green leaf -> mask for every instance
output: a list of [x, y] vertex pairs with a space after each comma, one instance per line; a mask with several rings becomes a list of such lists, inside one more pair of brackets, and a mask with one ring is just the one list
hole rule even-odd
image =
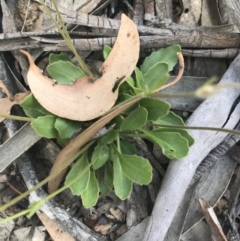
[[168, 66], [168, 72], [170, 72], [176, 64], [178, 60], [177, 55], [178, 52], [181, 52], [181, 47], [178, 45], [174, 45], [166, 48], [161, 48], [161, 49], [157, 51], [152, 53], [149, 57], [145, 58], [144, 62], [143, 63], [140, 68], [140, 69], [143, 73], [144, 74], [154, 65], [157, 63], [161, 62], [162, 63], [166, 63]]
[[126, 84], [127, 82], [128, 84], [133, 90], [135, 94], [138, 94], [143, 92], [141, 88], [139, 88], [135, 87], [135, 85], [134, 81], [132, 77], [128, 77], [126, 80]]
[[157, 63], [151, 67], [143, 76], [144, 80], [141, 85], [142, 89], [146, 88], [146, 85], [150, 91], [152, 91], [159, 88], [165, 84], [169, 76], [168, 73], [168, 65], [165, 63]]
[[63, 148], [65, 145], [66, 147], [66, 145], [69, 141], [69, 139], [63, 139], [59, 137], [57, 139], [57, 144], [61, 147]]
[[83, 173], [83, 171], [87, 166], [89, 164], [87, 159], [87, 155], [85, 151], [77, 160], [75, 164], [72, 167], [66, 178], [65, 182], [65, 186], [79, 175], [81, 175], [81, 176], [77, 181], [73, 183], [70, 187], [71, 190], [74, 195], [81, 195], [81, 194], [86, 188], [88, 184], [88, 182], [90, 178], [90, 172], [89, 168], [86, 172]]
[[135, 182], [141, 185], [145, 184], [146, 185], [150, 183], [152, 179], [152, 168], [148, 160], [138, 156], [134, 155], [125, 155], [118, 152], [117, 155], [119, 158], [122, 169], [123, 174], [128, 177], [131, 181]]
[[86, 75], [84, 73], [82, 70], [71, 63], [69, 62], [65, 62], [61, 60], [60, 61], [52, 63], [53, 64], [48, 65], [47, 70], [52, 79], [58, 84], [63, 84], [68, 85], [72, 84], [78, 79]]
[[157, 99], [147, 98], [145, 98], [139, 101], [140, 105], [146, 109], [148, 113], [148, 120], [155, 121], [159, 118], [161, 117], [161, 118], [167, 115], [170, 109], [170, 104], [167, 103], [161, 100]]
[[58, 137], [58, 133], [54, 126], [54, 124], [56, 120], [56, 116], [48, 115], [44, 116], [41, 116], [36, 119], [34, 119], [31, 123], [32, 126], [37, 133], [39, 135], [46, 138], [56, 138]]
[[104, 45], [103, 51], [103, 55], [104, 59], [108, 59], [107, 58], [110, 53], [112, 49], [110, 46], [106, 45]]
[[58, 132], [60, 137], [63, 139], [67, 139], [72, 137], [74, 133], [80, 130], [82, 126], [82, 122], [76, 121], [71, 120], [59, 117], [57, 117], [57, 118], [54, 125]]
[[147, 111], [146, 109], [142, 107], [138, 107], [138, 108], [131, 112], [123, 121], [120, 127], [121, 131], [131, 130], [135, 130], [141, 128], [146, 123], [147, 119]]
[[175, 129], [171, 128], [173, 129], [167, 128], [161, 128], [157, 129], [154, 129], [153, 132], [155, 133], [159, 133], [159, 134], [163, 132], [170, 133], [168, 132], [173, 132], [178, 133], [183, 137], [188, 140], [189, 147], [193, 145], [194, 143], [194, 139], [190, 136], [192, 135], [189, 135], [187, 131], [182, 129], [177, 129], [173, 128]]
[[49, 56], [49, 64], [51, 64], [57, 62], [61, 60], [67, 62], [71, 62], [71, 60], [68, 55], [64, 52], [62, 52], [58, 54], [51, 53]]
[[115, 129], [113, 129], [111, 130], [104, 135], [99, 139], [99, 144], [102, 145], [110, 144], [111, 143], [115, 140], [116, 140], [118, 133]]
[[190, 136], [186, 130], [181, 129], [177, 129], [173, 128], [171, 130], [171, 125], [176, 125], [185, 126], [185, 124], [181, 117], [170, 111], [168, 114], [163, 117], [158, 119], [159, 120], [153, 121], [154, 124], [165, 125], [170, 125], [170, 127], [168, 128], [163, 128], [155, 130], [154, 131], [156, 132], [162, 130], [160, 131], [169, 132], [176, 132], [180, 133], [183, 137], [187, 139], [189, 143], [189, 147], [190, 146], [194, 144], [194, 139]]
[[[134, 93], [133, 95], [131, 95], [127, 93], [123, 93], [119, 94], [119, 99], [118, 97], [117, 104], [118, 104], [127, 100], [133, 97]], [[121, 113], [124, 114], [125, 114], [125, 115], [130, 113], [138, 107], [139, 107], [139, 103], [137, 101], [136, 103], [132, 105]]]
[[98, 180], [100, 191], [102, 194], [106, 196], [111, 190], [112, 192], [113, 182], [113, 170], [111, 164], [110, 166], [110, 162], [108, 162], [105, 164], [105, 168], [103, 180], [99, 179]]
[[[96, 170], [103, 166], [108, 160], [109, 158], [109, 149], [107, 145], [101, 146], [102, 145], [98, 145], [95, 149], [92, 155], [92, 160], [93, 164], [92, 166], [93, 170]], [[95, 151], [98, 146], [100, 147], [100, 151], [98, 150], [95, 152]], [[94, 153], [98, 152], [97, 154]]]
[[132, 190], [132, 181], [130, 180], [123, 174], [121, 164], [120, 166], [120, 162], [118, 158], [115, 158], [114, 163], [113, 161], [114, 178], [113, 182], [114, 184], [114, 189], [117, 196], [122, 200], [126, 199], [130, 194]]
[[89, 208], [96, 205], [99, 195], [99, 188], [98, 183], [96, 178], [95, 173], [96, 172], [92, 171], [90, 173], [90, 178], [86, 189], [82, 192], [81, 196], [83, 204], [83, 205], [85, 208]]
[[128, 141], [122, 140], [121, 139], [120, 144], [121, 152], [124, 154], [129, 155], [133, 155], [137, 153], [137, 151], [136, 146], [132, 143]]
[[36, 118], [40, 116], [51, 115], [51, 113], [49, 112], [40, 105], [33, 95], [34, 94], [30, 94], [21, 102], [20, 106], [21, 105], [26, 115], [32, 118]]
[[136, 83], [136, 87], [141, 89], [142, 84], [144, 80], [143, 75], [143, 74], [139, 69], [137, 66], [135, 69]]
[[151, 131], [143, 130], [142, 128], [142, 132], [145, 134], [144, 137], [149, 140], [152, 141], [161, 147], [164, 155], [171, 159], [176, 158], [181, 158], [187, 155], [189, 150], [189, 147], [188, 140], [185, 138], [180, 134], [176, 132], [163, 132], [159, 133]]
[[163, 117], [162, 117], [155, 121], [152, 122], [156, 124], [167, 125], [180, 125], [185, 126], [185, 125], [181, 117], [170, 111], [168, 114]]

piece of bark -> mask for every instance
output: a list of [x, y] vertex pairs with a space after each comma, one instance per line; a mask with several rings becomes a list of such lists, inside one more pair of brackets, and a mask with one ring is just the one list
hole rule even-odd
[[155, 18], [154, 2], [155, 1], [143, 0], [145, 13], [144, 15], [145, 25], [147, 26], [151, 26], [153, 25], [152, 21], [148, 21]]
[[201, 207], [206, 220], [208, 224], [209, 225], [211, 230], [212, 238], [215, 241], [227, 241], [227, 239], [225, 235], [224, 234], [219, 222], [213, 209], [204, 199], [200, 198], [199, 201]]
[[[228, 133], [213, 131], [190, 130], [189, 132], [195, 140], [195, 144], [191, 147], [188, 155], [180, 160], [172, 160], [169, 165], [155, 204], [145, 236], [143, 240], [146, 241], [160, 241], [164, 240], [165, 236], [184, 195], [199, 164], [207, 155], [207, 154], [223, 140]], [[187, 125], [198, 126], [221, 127], [233, 129], [239, 121], [240, 109], [240, 104], [238, 104], [232, 112], [232, 105], [238, 97], [240, 93], [240, 89], [225, 89], [221, 92], [206, 99], [192, 115], [187, 122]], [[238, 56], [230, 66], [228, 70], [223, 77], [220, 83], [239, 82], [239, 72], [240, 56]]]
[[136, 25], [143, 25], [143, 15], [144, 11], [143, 6], [143, 0], [135, 0], [134, 3], [134, 11], [133, 20]]
[[184, 49], [183, 48], [182, 53], [184, 56], [193, 57], [197, 57], [214, 58], [227, 58], [227, 59], [231, 58], [235, 58], [240, 53], [240, 49], [236, 48], [231, 48], [233, 49], [228, 48], [230, 49], [198, 49]]
[[199, 21], [201, 16], [202, 6], [202, 1], [196, 1], [186, 0], [182, 0], [183, 4], [183, 12], [180, 18], [179, 23], [180, 24], [187, 26], [197, 26], [197, 25]]
[[156, 15], [157, 15], [159, 19], [173, 19], [172, 4], [172, 0], [155, 0]]
[[240, 31], [240, 20], [239, 16], [240, 12], [240, 2], [237, 0], [225, 0], [225, 5], [226, 3], [228, 13], [233, 22], [237, 27]]

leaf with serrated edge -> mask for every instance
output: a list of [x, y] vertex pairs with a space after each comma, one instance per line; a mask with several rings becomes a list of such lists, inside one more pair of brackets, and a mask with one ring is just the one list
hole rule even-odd
[[63, 61], [60, 60], [60, 61], [55, 62], [47, 66], [47, 70], [52, 79], [58, 84], [69, 85], [73, 84], [76, 80], [80, 78], [85, 76], [84, 72], [78, 67], [77, 67], [73, 64], [71, 62], [67, 62]]
[[161, 117], [161, 118], [168, 114], [168, 113], [170, 109], [170, 104], [167, 103], [163, 101], [158, 99], [149, 98], [145, 98], [140, 101], [139, 100], [140, 105], [146, 109], [148, 113], [148, 120], [154, 121]]
[[163, 154], [171, 159], [176, 158], [181, 158], [187, 155], [189, 150], [189, 147], [188, 140], [179, 134], [180, 133], [172, 132], [174, 133], [168, 132], [154, 133], [154, 132], [141, 129], [144, 134], [144, 138], [151, 140], [162, 148]]
[[146, 122], [147, 120], [147, 111], [146, 109], [142, 107], [138, 107], [138, 108], [131, 112], [123, 121], [120, 127], [121, 132], [122, 131], [131, 130], [135, 130], [142, 127]]
[[[65, 184], [68, 184], [73, 179], [81, 173], [84, 168], [89, 164], [86, 155], [86, 153], [83, 153], [73, 166], [67, 176], [65, 182]], [[86, 188], [87, 187], [90, 176], [90, 170], [88, 169], [77, 181], [73, 183], [70, 187], [71, 190], [74, 195], [81, 195], [81, 194]]]
[[181, 136], [188, 140], [188, 143], [189, 147], [193, 145], [194, 143], [194, 139], [190, 136], [192, 135], [189, 135], [187, 131], [182, 129], [173, 129], [167, 128], [163, 127], [165, 128], [154, 129], [153, 132], [155, 133], [159, 133], [159, 134], [163, 132], [169, 132], [167, 133], [172, 132], [179, 133]]
[[113, 180], [114, 185], [114, 189], [117, 196], [122, 200], [126, 199], [130, 194], [132, 190], [132, 181], [130, 180], [123, 174], [121, 164], [120, 166], [120, 162], [118, 158], [116, 158], [113, 163], [114, 177], [114, 182]]
[[58, 133], [54, 126], [55, 120], [56, 120], [56, 116], [48, 115], [44, 116], [41, 116], [36, 119], [34, 119], [31, 123], [32, 126], [37, 133], [39, 135], [43, 137], [49, 138], [49, 139], [53, 138], [57, 138], [58, 137]]
[[92, 171], [90, 173], [90, 178], [86, 189], [82, 192], [81, 196], [83, 204], [83, 205], [85, 208], [89, 208], [95, 205], [96, 205], [99, 195], [99, 188], [98, 183], [96, 178], [95, 173], [96, 172]]
[[65, 118], [57, 117], [57, 118], [54, 125], [57, 130], [59, 134], [60, 138], [65, 139], [71, 138], [74, 134], [76, 132], [80, 130], [82, 126], [82, 122], [75, 121], [66, 119]]
[[117, 153], [117, 155], [119, 159], [123, 174], [129, 178], [131, 180], [141, 185], [145, 184], [146, 185], [150, 183], [152, 179], [152, 168], [148, 160], [138, 156], [134, 155], [126, 155], [119, 153]]
[[168, 114], [163, 117], [162, 117], [152, 123], [164, 125], [180, 125], [185, 126], [185, 124], [180, 116], [177, 115], [171, 111]]
[[49, 57], [49, 63], [51, 64], [61, 60], [67, 62], [71, 62], [71, 60], [68, 55], [64, 52], [62, 52], [58, 54], [51, 53]]
[[155, 52], [154, 52], [144, 60], [143, 64], [141, 65], [140, 70], [144, 73], [145, 73], [155, 64], [159, 62], [163, 63], [163, 62], [168, 64], [168, 72], [170, 72], [176, 64], [178, 60], [177, 55], [178, 52], [181, 52], [181, 47], [178, 45], [174, 45], [166, 48], [162, 48], [159, 50]]
[[51, 115], [51, 113], [49, 112], [41, 106], [35, 98], [32, 93], [27, 96], [26, 97], [20, 104], [22, 107], [26, 115], [32, 118], [36, 118], [40, 116]]

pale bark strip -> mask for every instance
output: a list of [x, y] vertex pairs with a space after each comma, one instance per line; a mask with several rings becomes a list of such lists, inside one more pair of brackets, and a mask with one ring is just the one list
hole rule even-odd
[[[227, 133], [212, 131], [206, 131], [190, 130], [189, 133], [195, 138], [195, 144], [190, 149], [188, 156], [180, 160], [172, 160], [169, 165], [155, 204], [146, 234], [143, 240], [146, 241], [163, 241], [178, 208], [197, 167], [210, 151], [218, 145], [227, 135]], [[239, 121], [240, 111], [240, 104], [238, 104], [228, 119], [233, 104], [239, 95], [240, 91], [239, 89], [224, 89], [222, 92], [210, 97], [201, 104], [188, 120], [187, 125], [192, 126], [200, 126], [217, 127], [234, 128]], [[239, 82], [239, 74], [240, 56], [238, 56], [231, 65], [230, 67], [223, 77], [220, 83]]]
[[173, 18], [172, 7], [172, 0], [155, 0], [156, 15], [161, 19], [171, 19]]

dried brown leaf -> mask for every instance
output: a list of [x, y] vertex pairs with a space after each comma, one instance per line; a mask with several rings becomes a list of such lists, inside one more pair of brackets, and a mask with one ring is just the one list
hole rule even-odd
[[100, 69], [102, 76], [94, 82], [87, 76], [76, 80], [74, 84], [70, 85], [55, 85], [52, 79], [42, 75], [42, 71], [36, 66], [30, 54], [22, 49], [21, 52], [27, 56], [30, 64], [30, 66], [27, 77], [30, 88], [34, 96], [43, 107], [52, 113], [58, 116], [74, 120], [84, 121], [96, 118], [106, 113], [114, 104], [118, 96], [118, 89], [113, 92], [113, 88], [118, 81], [122, 82], [131, 75], [135, 67], [139, 57], [139, 53], [140, 45], [138, 32], [136, 26], [129, 18], [122, 14], [121, 23], [117, 39], [111, 52], [107, 59], [103, 64]]
[[[12, 96], [10, 92], [8, 90], [6, 86], [0, 80], [0, 88], [4, 90], [8, 97], [6, 98], [0, 99], [0, 114], [9, 115], [12, 107], [13, 105], [18, 104], [29, 94], [29, 92], [19, 93], [14, 96]], [[1, 122], [5, 119], [4, 117], [0, 117], [0, 122]]]
[[54, 241], [58, 241], [62, 240], [67, 241], [75, 241], [75, 240], [70, 234], [63, 230], [51, 219], [44, 213], [40, 212], [37, 213], [39, 218], [47, 230], [51, 237]]
[[227, 241], [227, 239], [225, 235], [224, 234], [219, 222], [213, 209], [203, 198], [199, 198], [199, 202], [204, 215], [207, 222], [211, 230], [212, 235], [212, 239], [215, 241]]

